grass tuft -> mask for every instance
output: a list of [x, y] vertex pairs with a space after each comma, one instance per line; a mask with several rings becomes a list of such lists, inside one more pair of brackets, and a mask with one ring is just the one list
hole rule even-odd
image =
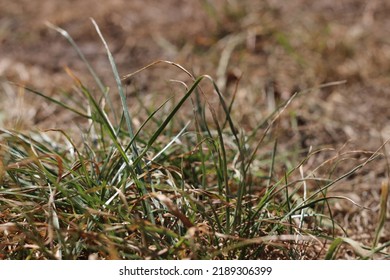
[[[30, 87], [25, 87], [31, 93], [44, 98], [87, 120], [88, 124], [77, 142], [66, 131], [54, 129], [38, 132], [23, 132], [0, 129], [0, 258], [7, 259], [298, 259], [337, 258], [339, 250], [343, 244], [351, 245], [358, 258], [390, 257], [384, 250], [389, 247], [389, 243], [379, 244], [379, 233], [383, 225], [388, 186], [382, 190], [382, 206], [377, 234], [372, 248], [368, 248], [345, 236], [345, 231], [333, 220], [332, 207], [335, 200], [351, 203], [355, 207], [361, 207], [349, 198], [327, 194], [329, 189], [360, 170], [380, 156], [379, 149], [348, 172], [334, 179], [315, 177], [315, 170], [303, 170], [307, 162], [322, 151], [300, 151], [300, 162], [293, 161], [299, 155], [279, 151], [279, 140], [270, 134], [291, 104], [306, 91], [298, 92], [268, 116], [264, 122], [252, 131], [244, 131], [235, 120], [234, 100], [229, 103], [213, 79], [207, 75], [196, 77], [182, 66], [170, 61], [157, 61], [121, 79], [112, 55], [96, 23], [92, 20], [106, 50], [121, 100], [121, 121], [116, 121], [114, 106], [107, 110], [104, 105], [111, 100], [104, 86], [69, 34], [58, 27], [50, 26], [65, 36], [88, 67], [103, 94], [99, 98], [69, 68], [65, 69], [73, 79], [76, 90], [82, 94], [86, 108], [78, 109]], [[190, 77], [192, 85], [186, 85], [178, 100], [168, 99], [156, 108], [147, 108], [149, 115], [135, 132], [121, 80], [132, 78], [158, 64], [173, 66]], [[184, 114], [189, 120], [184, 118], [178, 113], [192, 105], [194, 115]], [[321, 87], [339, 85], [340, 81], [319, 86]], [[217, 97], [218, 105], [210, 101], [212, 95]], [[53, 140], [52, 134], [60, 134], [60, 140]], [[168, 113], [162, 113], [166, 108], [170, 109]]]

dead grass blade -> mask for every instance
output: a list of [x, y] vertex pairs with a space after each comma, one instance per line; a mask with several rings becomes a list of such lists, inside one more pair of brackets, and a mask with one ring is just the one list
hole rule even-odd
[[176, 216], [183, 224], [187, 229], [188, 229], [195, 226], [194, 225], [178, 208], [173, 202], [171, 199], [164, 195], [156, 193], [153, 193], [150, 195], [156, 198], [161, 202], [164, 203], [172, 215]]
[[355, 253], [359, 255], [362, 258], [366, 258], [370, 256], [371, 256], [371, 252], [368, 250], [364, 248], [357, 242], [349, 238], [343, 237], [339, 237], [334, 240], [328, 250], [326, 254], [325, 259], [327, 260], [336, 259], [338, 250], [343, 243], [345, 243], [351, 246]]
[[386, 218], [387, 209], [387, 205], [389, 194], [389, 182], [387, 181], [383, 181], [381, 187], [380, 206], [380, 211], [378, 225], [376, 229], [374, 242], [373, 245], [374, 249], [378, 244], [381, 232], [383, 228]]

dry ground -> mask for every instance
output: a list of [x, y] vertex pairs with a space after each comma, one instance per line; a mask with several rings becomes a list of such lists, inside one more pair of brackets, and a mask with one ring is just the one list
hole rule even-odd
[[[334, 150], [322, 153], [307, 163], [304, 170], [312, 171], [318, 164], [338, 155], [342, 160], [333, 175], [342, 174], [361, 162], [368, 154], [354, 151], [375, 151], [390, 135], [390, 39], [388, 35], [390, 28], [390, 4], [387, 0], [291, 1], [272, 0], [262, 1], [181, 1], [177, 0], [157, 1], [150, 0], [78, 1], [52, 1], [0, 0], [0, 125], [18, 129], [65, 127], [78, 122], [72, 116], [11, 85], [6, 81], [20, 82], [56, 96], [62, 95], [60, 89], [69, 90], [73, 83], [62, 68], [68, 65], [83, 81], [89, 81], [86, 69], [66, 40], [44, 24], [48, 21], [65, 29], [71, 34], [107, 84], [114, 85], [104, 49], [89, 19], [95, 18], [112, 50], [122, 75], [127, 74], [157, 59], [165, 59], [177, 62], [197, 74], [209, 74], [217, 79], [229, 99], [232, 93], [236, 79], [241, 76], [235, 104], [236, 120], [248, 131], [257, 125], [273, 108], [275, 104], [289, 98], [295, 91], [314, 87], [324, 83], [345, 80], [345, 84], [314, 90], [296, 100], [278, 123], [280, 150], [311, 147], [315, 150], [326, 147]], [[379, 208], [380, 185], [387, 177], [386, 158], [388, 154], [367, 165], [352, 177], [337, 184], [331, 191], [348, 197], [369, 209], [364, 210], [345, 201], [334, 204], [334, 215], [350, 236], [357, 241], [370, 244], [375, 230]], [[162, 84], [166, 89], [167, 79], [176, 79], [177, 71], [166, 66], [139, 76], [136, 84], [142, 94], [141, 98], [145, 104], [159, 104], [165, 99], [158, 91]], [[389, 217], [380, 242], [390, 240]], [[317, 170], [315, 176], [325, 176], [328, 168], [336, 162], [331, 160], [328, 165]], [[133, 95], [129, 105], [137, 113], [137, 102]]]

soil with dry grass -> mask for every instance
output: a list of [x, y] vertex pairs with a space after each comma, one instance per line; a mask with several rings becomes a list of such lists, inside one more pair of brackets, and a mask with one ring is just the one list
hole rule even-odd
[[[11, 1], [0, 0], [0, 121], [2, 126], [19, 130], [58, 128], [70, 129], [78, 124], [78, 119], [54, 105], [48, 103], [13, 85], [9, 81], [33, 87], [59, 98], [62, 92], [72, 88], [73, 82], [64, 70], [65, 65], [88, 83], [87, 69], [75, 52], [60, 35], [45, 25], [46, 20], [68, 31], [107, 84], [116, 88], [104, 49], [89, 19], [93, 17], [99, 25], [112, 51], [122, 76], [159, 59], [174, 61], [193, 71], [197, 75], [206, 73], [214, 77], [228, 99], [235, 98], [232, 114], [244, 130], [251, 131], [277, 106], [288, 99], [297, 91], [314, 88], [295, 99], [271, 132], [278, 140], [280, 153], [301, 149], [324, 150], [308, 160], [303, 167], [306, 176], [336, 178], [363, 162], [390, 137], [389, 87], [390, 83], [390, 40], [387, 35], [390, 25], [390, 3], [384, 0], [366, 1], [359, 0], [317, 1], [304, 0], [287, 2], [278, 0], [258, 1], [137, 1], [39, 1], [39, 5], [30, 1], [19, 0]], [[332, 205], [333, 216], [351, 238], [366, 245], [371, 245], [378, 221], [381, 182], [388, 179], [387, 153], [384, 147], [378, 151], [384, 155], [364, 166], [356, 173], [332, 186], [332, 194], [348, 197], [359, 207], [346, 200], [339, 200]], [[128, 84], [129, 106], [134, 113], [136, 125], [145, 120], [137, 104], [141, 99], [147, 107], [160, 104], [170, 95], [159, 91], [161, 87], [171, 86], [169, 79], [178, 79], [178, 72], [168, 67], [161, 67], [142, 74]], [[379, 243], [384, 243], [390, 240], [389, 218], [387, 218]], [[340, 258], [355, 258], [347, 246], [340, 254]], [[338, 81], [346, 81], [340, 85], [318, 88], [319, 85]], [[283, 173], [283, 165], [278, 170]]]

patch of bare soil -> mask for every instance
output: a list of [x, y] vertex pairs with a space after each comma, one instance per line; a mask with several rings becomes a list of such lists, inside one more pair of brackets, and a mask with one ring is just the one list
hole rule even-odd
[[[235, 81], [241, 76], [235, 104], [236, 119], [246, 130], [251, 130], [279, 103], [289, 98], [295, 91], [314, 87], [324, 83], [345, 80], [344, 84], [311, 91], [295, 100], [278, 124], [282, 131], [279, 136], [282, 149], [289, 149], [299, 142], [302, 148], [332, 148], [332, 152], [320, 154], [304, 166], [308, 172], [323, 162], [330, 163], [317, 170], [316, 176], [325, 176], [332, 166], [338, 166], [332, 176], [337, 177], [363, 162], [390, 137], [390, 63], [390, 40], [388, 33], [390, 26], [390, 4], [387, 0], [291, 1], [272, 0], [264, 1], [186, 1], [170, 0], [58, 1], [44, 0], [37, 2], [23, 0], [8, 1], [0, 0], [0, 122], [3, 126], [21, 129], [29, 128], [68, 127], [71, 122], [77, 123], [73, 116], [11, 85], [7, 81], [25, 84], [55, 96], [61, 96], [61, 90], [72, 89], [73, 83], [62, 68], [67, 65], [84, 81], [93, 85], [86, 68], [63, 37], [44, 24], [48, 21], [68, 31], [108, 85], [115, 89], [111, 72], [104, 49], [89, 19], [93, 17], [99, 25], [115, 57], [121, 74], [127, 74], [157, 59], [173, 60], [197, 74], [209, 74], [215, 77], [228, 98], [232, 95]], [[370, 210], [357, 207], [344, 200], [335, 203], [333, 215], [353, 239], [371, 246], [379, 213], [379, 198], [381, 182], [388, 179], [387, 152], [382, 149], [383, 156], [366, 165], [353, 176], [335, 185], [332, 190], [334, 194], [348, 197]], [[140, 76], [137, 81], [143, 100], [152, 104], [161, 104], [165, 99], [158, 90], [179, 73], [174, 69], [164, 67]], [[390, 240], [389, 212], [380, 242], [385, 242]], [[340, 257], [348, 258], [348, 250]], [[137, 110], [137, 105], [131, 102], [130, 106]]]

